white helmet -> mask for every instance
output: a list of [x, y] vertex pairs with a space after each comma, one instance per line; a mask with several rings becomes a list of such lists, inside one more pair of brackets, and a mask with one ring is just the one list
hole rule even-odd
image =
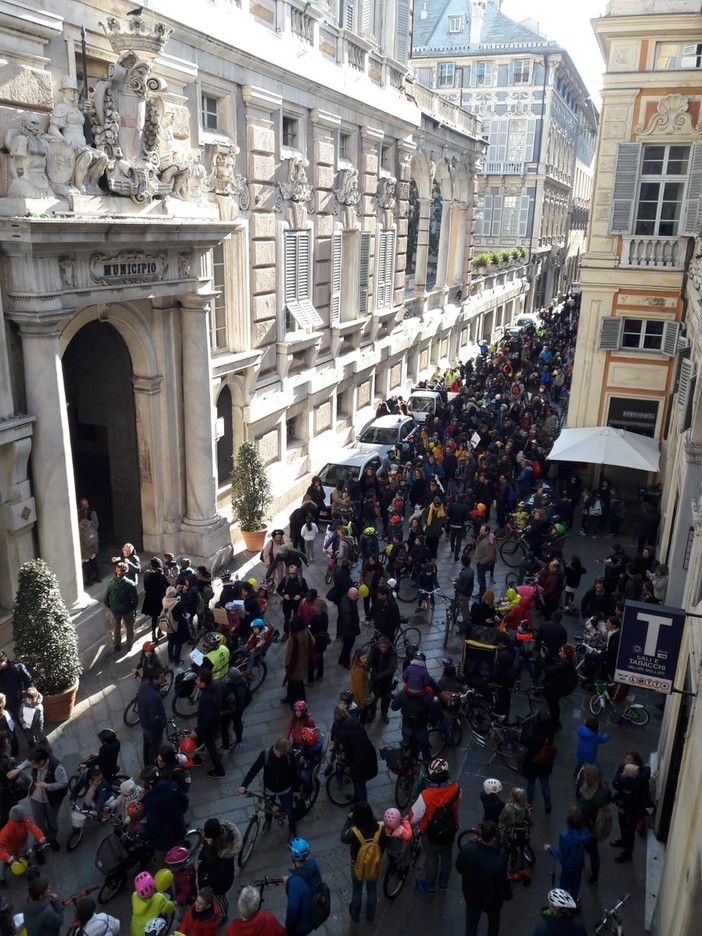
[[499, 779], [493, 778], [487, 778], [483, 784], [483, 791], [486, 795], [493, 794], [498, 794], [503, 790], [503, 786]]
[[127, 796], [133, 794], [137, 786], [133, 779], [130, 778], [125, 780], [121, 783], [119, 788], [122, 795]]
[[577, 909], [576, 902], [569, 892], [563, 889], [557, 888], [549, 892], [547, 897], [549, 905], [555, 909], [562, 910], [568, 910], [572, 911]]

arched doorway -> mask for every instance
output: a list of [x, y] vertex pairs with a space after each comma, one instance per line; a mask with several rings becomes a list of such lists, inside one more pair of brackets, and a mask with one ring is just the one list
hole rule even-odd
[[126, 344], [115, 328], [106, 323], [92, 321], [80, 329], [69, 343], [62, 360], [70, 430], [76, 493], [78, 497], [87, 497], [99, 516], [101, 549], [109, 550], [126, 542], [132, 542], [139, 550], [142, 546], [142, 516], [134, 398], [132, 380], [132, 363]]
[[222, 389], [217, 399], [217, 420], [222, 422], [218, 426], [219, 431], [216, 446], [217, 486], [219, 490], [230, 485], [233, 461], [233, 426], [232, 415], [233, 409], [232, 396], [229, 387], [225, 385]]

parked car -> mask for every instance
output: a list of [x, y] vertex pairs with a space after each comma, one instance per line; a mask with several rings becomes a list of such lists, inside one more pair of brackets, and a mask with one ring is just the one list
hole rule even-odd
[[330, 505], [330, 497], [339, 480], [348, 481], [354, 473], [360, 477], [369, 466], [377, 473], [380, 469], [382, 464], [382, 456], [376, 451], [366, 452], [351, 448], [343, 448], [332, 455], [330, 459], [317, 474], [321, 481], [325, 496], [325, 505], [320, 512], [319, 519], [327, 523], [331, 520]]
[[402, 450], [409, 442], [413, 434], [418, 428], [418, 422], [411, 416], [393, 415], [387, 415], [374, 420], [366, 426], [358, 436], [353, 448], [367, 452], [377, 451], [383, 459], [393, 449], [398, 447]]

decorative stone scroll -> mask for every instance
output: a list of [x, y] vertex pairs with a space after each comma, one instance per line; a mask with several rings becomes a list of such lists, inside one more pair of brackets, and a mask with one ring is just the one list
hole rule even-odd
[[344, 230], [353, 230], [356, 224], [361, 196], [359, 185], [359, 174], [358, 169], [351, 167], [346, 167], [339, 170], [336, 183], [333, 189], [335, 200], [334, 215], [342, 217]]
[[292, 230], [299, 230], [305, 228], [307, 221], [307, 215], [314, 211], [313, 188], [308, 182], [306, 170], [309, 164], [307, 160], [301, 157], [288, 160], [288, 177], [286, 183], [277, 182], [278, 190], [275, 203], [278, 210], [285, 210], [286, 219]]
[[392, 176], [381, 176], [378, 180], [377, 192], [373, 200], [374, 206], [378, 212], [383, 228], [388, 229], [393, 226], [395, 213], [397, 208], [396, 188], [397, 184], [397, 179]]
[[667, 95], [661, 98], [657, 105], [656, 111], [650, 118], [647, 124], [640, 124], [636, 126], [636, 133], [641, 137], [662, 135], [671, 136], [675, 135], [694, 136], [702, 136], [702, 125], [693, 128], [689, 107], [690, 103], [688, 98], [681, 94], [676, 93]]

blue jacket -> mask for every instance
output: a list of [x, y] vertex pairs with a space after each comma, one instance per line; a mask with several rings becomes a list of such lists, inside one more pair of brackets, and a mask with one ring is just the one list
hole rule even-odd
[[146, 792], [143, 800], [145, 817], [146, 837], [156, 851], [167, 851], [183, 839], [185, 835], [186, 827], [184, 815], [188, 807], [188, 798], [175, 782], [162, 780]]
[[584, 866], [585, 847], [591, 836], [589, 831], [585, 828], [575, 829], [568, 828], [560, 834], [558, 848], [551, 847], [548, 849], [549, 853], [558, 860], [564, 868], [576, 868]]
[[312, 890], [322, 879], [320, 864], [316, 859], [308, 858], [304, 865], [291, 869], [290, 876], [286, 887], [288, 899], [285, 924], [289, 936], [306, 936], [312, 929], [310, 913]]
[[598, 746], [607, 742], [610, 737], [608, 733], [598, 733], [593, 731], [583, 724], [577, 727], [576, 732], [578, 736], [577, 757], [578, 761], [586, 763], [596, 764], [598, 755]]

